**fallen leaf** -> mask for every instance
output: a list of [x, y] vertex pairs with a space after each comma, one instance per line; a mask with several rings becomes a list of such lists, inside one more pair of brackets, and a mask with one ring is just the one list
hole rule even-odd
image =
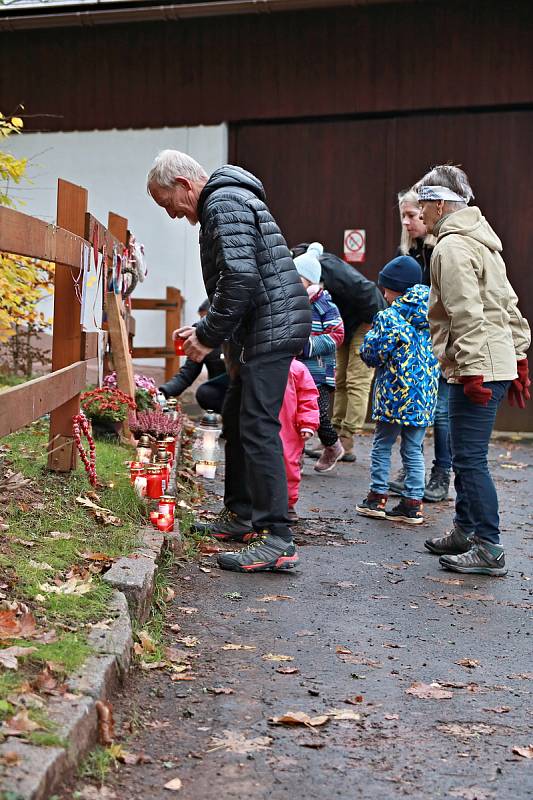
[[344, 702], [351, 705], [356, 705], [362, 703], [364, 699], [362, 695], [358, 695], [350, 698], [346, 698]]
[[341, 720], [360, 721], [362, 716], [358, 713], [347, 709], [338, 709], [334, 708], [328, 711], [328, 716], [332, 719], [337, 720]]
[[27, 647], [14, 646], [0, 650], [0, 665], [7, 669], [14, 670], [18, 670], [18, 657], [22, 656], [26, 656], [36, 651], [36, 647]]
[[182, 787], [182, 782], [180, 778], [174, 778], [168, 782], [164, 785], [164, 789], [171, 791], [179, 791]]
[[286, 595], [265, 595], [257, 599], [258, 602], [262, 602], [269, 603], [267, 602], [286, 601], [294, 601], [294, 597]]
[[78, 793], [79, 800], [115, 800], [116, 796], [115, 792], [111, 789], [105, 786], [96, 787], [94, 786], [84, 786]]
[[277, 672], [281, 674], [299, 674], [300, 672], [299, 668], [293, 667], [280, 667], [276, 669], [276, 673]]
[[15, 766], [19, 764], [22, 759], [19, 753], [12, 751], [8, 751], [3, 753], [0, 757], [0, 764], [7, 766]]
[[336, 584], [339, 588], [355, 588], [356, 584], [349, 581], [341, 581]]
[[341, 660], [345, 663], [364, 665], [376, 668], [380, 668], [383, 666], [380, 661], [371, 659], [365, 656], [360, 656], [352, 654], [339, 654]]
[[195, 647], [199, 644], [199, 640], [197, 637], [189, 635], [189, 636], [180, 637], [176, 640], [186, 646], [184, 647], [191, 648]]
[[144, 630], [140, 630], [137, 635], [139, 642], [135, 642], [133, 648], [135, 654], [139, 656], [154, 653], [156, 650], [156, 645], [148, 633]]
[[478, 738], [482, 735], [492, 735], [495, 731], [494, 727], [480, 723], [443, 723], [436, 726], [438, 730], [444, 733], [462, 738]]
[[98, 741], [103, 746], [108, 746], [112, 744], [114, 739], [114, 722], [111, 703], [98, 700], [95, 705], [98, 721]]
[[49, 538], [61, 540], [67, 540], [72, 538], [72, 535], [70, 533], [57, 531], [53, 531], [49, 533], [47, 538]]
[[240, 644], [227, 643], [222, 646], [221, 650], [255, 650], [256, 648], [255, 646]]
[[32, 686], [38, 691], [50, 692], [57, 688], [57, 680], [50, 671], [48, 667], [47, 667], [39, 673], [32, 681]]
[[269, 653], [262, 656], [262, 659], [266, 661], [281, 662], [289, 662], [294, 660], [294, 657], [286, 655], [278, 655]]
[[514, 673], [507, 676], [510, 679], [533, 680], [533, 672], [528, 672], [526, 673]]
[[98, 522], [100, 522], [105, 525], [121, 526], [123, 522], [108, 509], [99, 506], [87, 497], [80, 496], [76, 498], [76, 502], [88, 509]]
[[316, 636], [316, 632], [315, 631], [307, 630], [303, 629], [305, 630], [295, 631], [295, 635], [299, 637]]
[[[462, 798], [462, 800], [489, 800], [494, 797], [494, 793], [473, 785], [472, 787], [449, 790], [449, 795], [453, 797]], [[466, 757], [470, 757], [468, 753]]]
[[467, 599], [471, 599], [481, 601], [494, 601], [495, 599], [494, 595], [477, 593], [478, 592], [466, 592], [461, 595], [462, 598]]
[[21, 736], [25, 734], [42, 728], [43, 726], [28, 717], [28, 710], [21, 710], [14, 716], [6, 720], [5, 721], [0, 729], [0, 732], [6, 736]]
[[174, 674], [170, 677], [172, 682], [183, 681], [192, 681], [196, 680], [196, 676], [195, 676], [191, 674]]
[[456, 664], [464, 667], [469, 669], [473, 669], [479, 666], [480, 664], [479, 660], [464, 658], [453, 663], [457, 663]]
[[92, 577], [81, 579], [76, 577], [72, 577], [63, 582], [58, 582], [57, 584], [45, 583], [41, 584], [39, 588], [44, 592], [48, 594], [55, 594], [80, 596], [92, 591]]
[[444, 578], [436, 576], [424, 576], [425, 579], [430, 581], [448, 585], [461, 585], [464, 583], [464, 579], [448, 578]]
[[498, 707], [486, 708], [482, 709], [486, 712], [490, 712], [498, 714], [502, 714], [507, 713], [511, 711], [511, 708], [507, 706], [496, 706]]
[[178, 624], [172, 624], [170, 627], [170, 631], [174, 633], [176, 633], [181, 632], [181, 626]]
[[177, 610], [188, 615], [198, 612], [198, 608], [193, 607], [179, 606], [178, 605]]
[[425, 684], [421, 682], [415, 682], [404, 692], [410, 695], [417, 697], [420, 699], [450, 699], [453, 697], [453, 693], [442, 688], [440, 684], [436, 683], [429, 684]]
[[352, 654], [352, 651], [348, 648], [344, 646], [337, 646], [336, 649], [336, 653], [339, 654]]
[[52, 571], [55, 569], [51, 565], [46, 562], [37, 561], [33, 559], [28, 559], [28, 565], [34, 569], [45, 571]]
[[221, 552], [222, 548], [216, 544], [202, 543], [199, 547], [199, 552], [202, 554], [215, 554]]
[[326, 724], [329, 720], [329, 715], [320, 715], [313, 717], [304, 712], [294, 712], [290, 711], [282, 715], [282, 716], [270, 718], [269, 722], [276, 725], [292, 725], [296, 726], [301, 725], [308, 727], [318, 727]]
[[175, 598], [176, 594], [175, 590], [169, 587], [165, 587], [164, 592], [164, 601], [168, 603], [169, 602], [170, 602]]
[[167, 662], [163, 661], [157, 661], [151, 662], [141, 661], [140, 664], [141, 669], [148, 671], [165, 668], [167, 666]]
[[223, 749], [227, 751], [241, 754], [245, 754], [265, 749], [270, 746], [273, 740], [271, 737], [267, 736], [256, 737], [248, 740], [242, 733], [228, 730], [223, 730], [224, 737], [212, 737], [212, 747], [206, 752], [211, 752], [219, 749]]
[[529, 759], [533, 759], [533, 745], [523, 746], [516, 746], [512, 748], [512, 752], [524, 758]]
[[0, 611], [0, 640], [12, 638], [29, 638], [36, 632], [36, 622], [34, 616], [29, 612], [25, 612], [19, 615], [15, 609], [11, 609], [4, 611]]
[[97, 562], [106, 562], [110, 563], [114, 560], [113, 557], [105, 553], [99, 552], [84, 552], [79, 555], [86, 560]]
[[406, 646], [395, 643], [394, 643], [387, 642], [382, 644], [383, 648], [396, 649], [405, 649]]
[[211, 688], [207, 688], [207, 692], [208, 692], [215, 695], [226, 695], [233, 694], [234, 690], [228, 687], [209, 687]]
[[397, 714], [385, 714], [384, 717], [384, 719], [390, 721], [399, 719], [399, 715]]

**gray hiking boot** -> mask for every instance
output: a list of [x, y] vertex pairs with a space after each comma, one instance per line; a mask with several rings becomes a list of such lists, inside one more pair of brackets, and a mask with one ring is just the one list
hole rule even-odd
[[437, 467], [433, 467], [431, 473], [430, 477], [425, 489], [424, 500], [428, 502], [439, 502], [448, 498], [448, 494], [450, 481], [450, 472]]
[[253, 539], [256, 535], [253, 530], [251, 521], [244, 520], [225, 507], [212, 521], [206, 522], [196, 522], [191, 527], [191, 532], [199, 533], [210, 536], [218, 540], [247, 542]]
[[390, 494], [397, 495], [402, 495], [404, 490], [405, 482], [405, 471], [403, 467], [398, 471], [396, 478], [395, 478], [389, 482], [389, 490]]
[[325, 447], [322, 454], [313, 469], [317, 472], [324, 473], [330, 471], [335, 467], [337, 463], [344, 456], [344, 449], [339, 439], [333, 444], [335, 445]]
[[478, 538], [474, 537], [472, 541], [472, 546], [466, 553], [455, 555], [444, 555], [439, 558], [439, 563], [445, 568], [449, 570], [461, 573], [470, 573], [494, 576], [502, 576], [506, 575], [508, 570], [505, 565], [505, 556], [503, 548], [499, 545], [489, 543]]
[[257, 536], [255, 540], [241, 551], [220, 553], [217, 558], [218, 565], [223, 569], [232, 571], [247, 572], [277, 571], [293, 569], [300, 561], [294, 543], [265, 531]]
[[440, 555], [455, 555], [468, 552], [472, 546], [473, 532], [467, 533], [457, 525], [455, 525], [451, 532], [445, 534], [445, 536], [428, 539], [424, 542], [424, 546], [431, 552]]

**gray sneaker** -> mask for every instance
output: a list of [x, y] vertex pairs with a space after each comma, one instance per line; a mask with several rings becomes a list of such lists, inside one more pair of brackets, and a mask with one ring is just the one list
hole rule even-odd
[[241, 551], [220, 553], [216, 559], [221, 569], [244, 572], [280, 571], [293, 569], [300, 562], [294, 543], [270, 534], [267, 531], [258, 535], [256, 539]]
[[395, 495], [402, 495], [405, 487], [405, 471], [403, 467], [398, 471], [397, 476], [393, 480], [389, 481], [389, 493]]
[[443, 567], [449, 570], [462, 573], [470, 573], [494, 576], [502, 576], [506, 575], [508, 571], [505, 565], [505, 556], [503, 548], [498, 545], [494, 545], [478, 538], [474, 537], [472, 541], [472, 546], [466, 553], [455, 555], [444, 555], [440, 557], [439, 562]]
[[325, 447], [317, 463], [314, 467], [314, 471], [321, 473], [327, 472], [333, 470], [337, 463], [343, 456], [345, 451], [338, 438], [334, 445]]
[[473, 532], [467, 533], [458, 525], [454, 525], [452, 531], [441, 537], [436, 537], [428, 539], [424, 542], [424, 546], [431, 552], [440, 555], [451, 554], [455, 555], [468, 552], [472, 546]]
[[433, 466], [429, 480], [425, 488], [424, 500], [428, 502], [439, 502], [447, 499], [448, 495], [450, 480], [450, 471], [441, 469]]
[[196, 522], [191, 527], [191, 532], [194, 532], [210, 536], [216, 539], [224, 541], [229, 540], [244, 542], [252, 540], [255, 536], [251, 521], [244, 520], [226, 507], [212, 521], [206, 522]]

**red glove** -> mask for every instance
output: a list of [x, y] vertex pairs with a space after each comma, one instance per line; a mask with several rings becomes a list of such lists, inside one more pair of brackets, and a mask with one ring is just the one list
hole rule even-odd
[[483, 386], [483, 380], [484, 376], [480, 375], [473, 376], [468, 376], [460, 377], [459, 381], [463, 386], [465, 395], [474, 403], [486, 406], [492, 397], [492, 390]]
[[508, 399], [511, 406], [516, 406], [521, 409], [525, 408], [526, 401], [530, 400], [530, 396], [529, 387], [531, 384], [529, 377], [528, 360], [525, 358], [517, 362], [517, 367], [518, 377], [512, 381], [508, 391]]

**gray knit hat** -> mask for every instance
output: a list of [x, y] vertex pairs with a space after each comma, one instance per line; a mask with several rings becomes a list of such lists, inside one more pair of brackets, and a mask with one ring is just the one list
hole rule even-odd
[[313, 284], [319, 284], [321, 277], [321, 266], [319, 258], [322, 254], [324, 249], [322, 244], [318, 242], [311, 243], [306, 252], [294, 259], [295, 266], [300, 275], [308, 280]]

